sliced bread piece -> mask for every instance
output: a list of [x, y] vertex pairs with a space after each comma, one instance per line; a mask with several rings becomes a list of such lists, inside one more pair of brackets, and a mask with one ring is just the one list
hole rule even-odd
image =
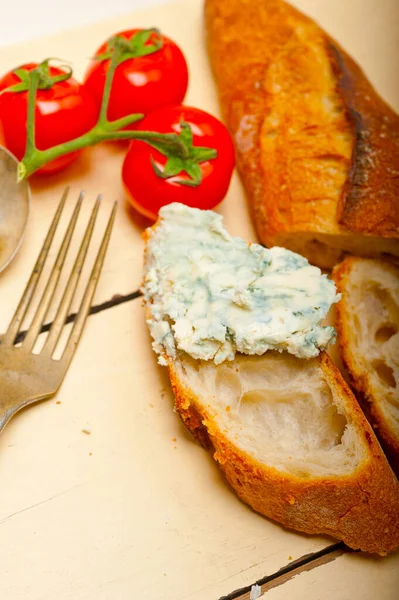
[[342, 296], [342, 300], [337, 306], [337, 323], [341, 353], [359, 400], [385, 451], [395, 472], [399, 476], [399, 269], [389, 263], [376, 260], [351, 257], [346, 259], [334, 269], [333, 276]]
[[211, 450], [229, 482], [241, 499], [257, 511], [291, 528], [308, 533], [323, 533], [342, 540], [353, 548], [375, 553], [387, 553], [399, 545], [399, 484], [355, 398], [329, 357], [324, 351], [318, 358], [305, 360], [283, 353], [269, 351], [262, 356], [236, 355], [235, 359], [216, 366], [213, 362], [196, 360], [183, 353], [175, 360], [168, 359], [170, 376], [176, 399], [176, 408], [188, 428], [202, 445]]

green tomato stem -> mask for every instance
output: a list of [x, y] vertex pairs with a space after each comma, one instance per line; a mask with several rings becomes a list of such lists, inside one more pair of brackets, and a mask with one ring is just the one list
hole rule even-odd
[[110, 141], [122, 139], [134, 139], [141, 140], [156, 148], [161, 145], [177, 155], [184, 155], [185, 149], [177, 134], [161, 134], [153, 132], [139, 131], [114, 131], [106, 125], [97, 124], [92, 130], [85, 134], [68, 142], [55, 146], [43, 151], [33, 148], [31, 152], [27, 153], [22, 161], [18, 164], [18, 182], [28, 177], [47, 163], [63, 155], [68, 154], [93, 145], [106, 141]]
[[101, 106], [100, 111], [99, 119], [98, 123], [103, 125], [108, 122], [107, 118], [107, 114], [111, 90], [112, 83], [115, 71], [119, 63], [119, 60], [122, 53], [121, 45], [116, 42], [109, 64], [106, 76], [103, 93]]
[[36, 97], [40, 76], [39, 71], [33, 70], [31, 74], [29, 81], [30, 88], [28, 92], [27, 121], [27, 136], [25, 152], [25, 156], [28, 157], [34, 152], [36, 148], [35, 143], [35, 113]]
[[135, 122], [142, 119], [146, 115], [137, 113], [138, 114], [132, 114], [113, 121], [107, 121], [101, 125], [109, 131], [116, 131], [122, 129]]

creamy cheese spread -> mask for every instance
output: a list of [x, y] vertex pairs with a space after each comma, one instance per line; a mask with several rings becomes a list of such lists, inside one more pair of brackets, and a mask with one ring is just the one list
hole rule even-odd
[[236, 352], [261, 355], [268, 350], [286, 351], [302, 358], [314, 357], [335, 338], [334, 328], [320, 325], [331, 305], [339, 300], [334, 283], [316, 267], [310, 265], [305, 258], [291, 251], [278, 247], [267, 249], [256, 243], [248, 244], [242, 239], [230, 236], [223, 226], [222, 217], [213, 211], [203, 211], [175, 203], [160, 209], [158, 225], [148, 231], [145, 276], [142, 289], [148, 310], [147, 322], [154, 340], [153, 347], [160, 356], [161, 365], [166, 363], [165, 356], [175, 358], [178, 349], [197, 359], [212, 360], [217, 364], [234, 358]]

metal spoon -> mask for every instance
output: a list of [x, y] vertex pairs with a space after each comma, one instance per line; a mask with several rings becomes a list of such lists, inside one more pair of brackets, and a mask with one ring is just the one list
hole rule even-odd
[[9, 151], [0, 146], [0, 272], [5, 269], [17, 253], [22, 243], [23, 237], [26, 227], [29, 213], [30, 199], [30, 188], [27, 181], [17, 183], [17, 169], [18, 161]]

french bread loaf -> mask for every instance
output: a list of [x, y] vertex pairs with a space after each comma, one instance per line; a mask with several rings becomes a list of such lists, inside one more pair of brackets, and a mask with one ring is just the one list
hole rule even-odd
[[384, 449], [394, 471], [399, 477], [399, 269], [389, 263], [377, 260], [352, 257], [348, 257], [334, 269], [333, 276], [342, 297], [336, 308], [336, 323], [341, 354], [361, 405]]
[[350, 390], [326, 353], [307, 361], [290, 355], [270, 351], [260, 357], [237, 355], [235, 359], [217, 366], [210, 361], [195, 360], [182, 352], [176, 361], [169, 360], [169, 372], [176, 400], [176, 410], [196, 439], [213, 453], [228, 481], [240, 498], [258, 512], [277, 521], [287, 527], [311, 534], [323, 533], [344, 541], [349, 547], [375, 553], [386, 553], [399, 545], [399, 483], [391, 469], [369, 425]]
[[206, 0], [206, 26], [209, 54], [215, 75], [223, 114], [235, 142], [238, 167], [247, 192], [259, 238], [267, 246], [282, 246], [300, 253], [322, 268], [331, 268], [347, 253], [365, 256], [399, 258], [399, 117], [378, 95], [358, 65], [318, 25], [282, 0]]

